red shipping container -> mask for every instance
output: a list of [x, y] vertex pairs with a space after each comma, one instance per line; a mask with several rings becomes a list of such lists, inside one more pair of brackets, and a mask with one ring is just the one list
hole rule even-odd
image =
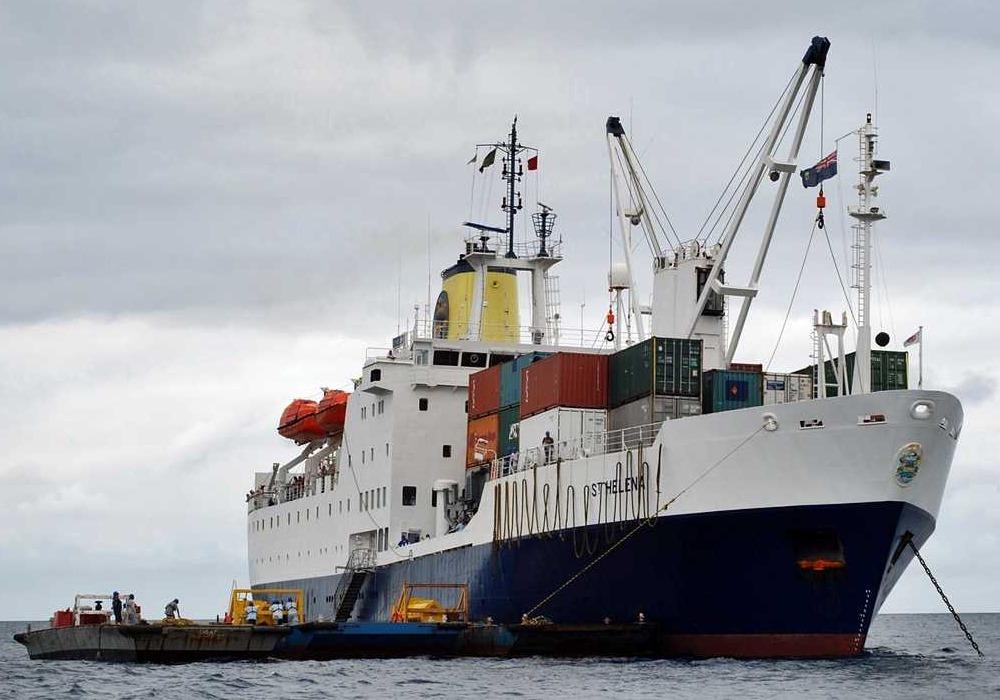
[[108, 623], [108, 618], [106, 614], [102, 612], [80, 612], [80, 626], [89, 625], [98, 625]]
[[608, 405], [608, 356], [595, 354], [558, 353], [523, 368], [521, 376], [521, 400], [520, 415], [524, 418], [554, 407], [591, 408], [603, 409]]
[[468, 408], [468, 414], [471, 418], [475, 418], [499, 411], [501, 366], [495, 365], [487, 369], [469, 375]]
[[466, 466], [470, 467], [494, 460], [498, 457], [499, 441], [499, 414], [494, 413], [489, 415], [470, 420], [468, 424], [467, 441], [467, 451]]
[[72, 610], [58, 610], [54, 612], [52, 627], [69, 627], [74, 625], [74, 616]]

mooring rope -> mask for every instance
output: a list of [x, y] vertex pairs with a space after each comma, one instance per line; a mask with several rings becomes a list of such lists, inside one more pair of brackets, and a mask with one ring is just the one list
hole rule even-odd
[[[642, 521], [609, 546], [603, 553], [593, 559], [554, 590], [528, 611], [524, 614], [529, 618], [534, 617], [536, 612], [607, 556], [614, 551], [641, 529], [647, 526], [647, 521]], [[763, 425], [750, 434], [671, 498], [653, 514], [653, 519], [666, 510], [683, 495], [701, 481], [760, 433], [764, 429]], [[574, 536], [574, 546], [576, 545]]]

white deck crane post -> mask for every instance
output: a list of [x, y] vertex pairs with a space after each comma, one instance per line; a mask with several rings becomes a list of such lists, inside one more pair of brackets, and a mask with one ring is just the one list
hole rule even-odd
[[[611, 116], [606, 121], [606, 133], [613, 191], [618, 218], [624, 258], [627, 270], [630, 308], [635, 321], [637, 337], [640, 342], [645, 339], [644, 325], [641, 310], [635, 293], [634, 274], [631, 256], [631, 237], [629, 225], [642, 225], [647, 242], [653, 255], [657, 261], [661, 261], [663, 257], [662, 247], [650, 217], [643, 186], [636, 171], [634, 161], [619, 118]], [[627, 192], [632, 202], [626, 202], [623, 198], [619, 177], [627, 177]], [[616, 159], [614, 154], [616, 147], [621, 155], [621, 163]], [[627, 211], [628, 204], [633, 204], [635, 211]], [[622, 165], [626, 172], [618, 173]]]
[[[754, 174], [737, 206], [729, 226], [722, 237], [721, 248], [696, 304], [689, 326], [688, 338], [694, 334], [699, 320], [713, 291], [723, 295], [743, 297], [738, 319], [733, 329], [725, 357], [726, 367], [730, 364], [738, 346], [750, 305], [758, 290], [759, 280], [791, 176], [797, 171], [796, 159], [823, 74], [830, 43], [826, 37], [813, 38], [793, 79], [754, 167]], [[766, 172], [771, 181], [779, 183], [748, 283], [745, 287], [728, 286], [719, 282], [719, 274], [742, 223], [747, 210]], [[804, 88], [805, 92], [801, 113], [786, 159], [778, 160], [775, 153], [786, 124], [790, 118], [797, 99]]]

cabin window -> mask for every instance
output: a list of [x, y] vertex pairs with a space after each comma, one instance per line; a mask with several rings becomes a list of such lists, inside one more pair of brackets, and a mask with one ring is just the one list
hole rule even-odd
[[386, 456], [389, 456], [389, 442], [385, 443], [385, 450]]
[[301, 512], [299, 511], [297, 511], [297, 523], [300, 523], [301, 521]]
[[291, 516], [290, 511], [287, 515], [287, 524], [291, 525], [290, 524], [290, 518]]
[[306, 517], [307, 523], [310, 519], [310, 514], [309, 509], [306, 509]]
[[370, 381], [373, 382], [380, 381], [382, 377], [381, 369], [375, 368], [370, 371]]
[[366, 458], [366, 453], [363, 449], [361, 454], [362, 460], [362, 464], [365, 464]]
[[343, 512], [343, 501], [341, 500], [339, 501], [338, 502], [338, 512], [341, 513]]
[[433, 353], [433, 365], [450, 366], [458, 366], [460, 352], [453, 350], [435, 350]]
[[[387, 502], [387, 489], [386, 487], [382, 487], [382, 502], [384, 506]], [[388, 537], [388, 533], [387, 531], [387, 535]]]
[[331, 501], [328, 505], [328, 516], [332, 516], [332, 503]]
[[418, 411], [427, 411], [429, 404], [429, 400], [426, 398], [420, 398], [418, 401]]
[[490, 356], [489, 362], [489, 366], [493, 366], [499, 364], [501, 364], [510, 360], [514, 359], [514, 355], [500, 354], [495, 353]]
[[374, 459], [374, 447], [371, 447], [370, 450], [370, 460], [373, 461]]
[[467, 352], [462, 353], [461, 362], [461, 366], [473, 368], [482, 368], [486, 367], [487, 359], [487, 355], [484, 353]]
[[369, 492], [365, 492], [363, 495], [363, 508], [365, 511], [369, 510]]
[[417, 489], [415, 486], [402, 486], [402, 506], [412, 506], [416, 505]]
[[442, 446], [442, 456], [445, 458], [450, 458], [452, 455], [452, 446], [447, 444]]
[[384, 413], [384, 400], [379, 400], [378, 403], [378, 414], [381, 415]]
[[361, 418], [363, 421], [366, 417], [366, 407], [362, 407], [361, 410]]
[[431, 495], [431, 507], [436, 509], [437, 505], [437, 500], [438, 492], [433, 489], [432, 488]]

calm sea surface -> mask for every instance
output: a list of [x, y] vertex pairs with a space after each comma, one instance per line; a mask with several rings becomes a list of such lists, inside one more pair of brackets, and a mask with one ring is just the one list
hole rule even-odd
[[834, 661], [641, 660], [479, 659], [440, 660], [428, 658], [315, 662], [244, 662], [166, 666], [65, 661], [31, 661], [10, 635], [25, 628], [25, 623], [0, 622], [0, 698], [57, 698], [61, 697], [128, 698], [384, 698], [389, 697], [438, 698], [521, 697], [562, 699], [607, 696], [634, 698], [727, 697], [891, 698], [1000, 697], [1000, 613], [964, 616], [987, 658], [977, 659], [949, 615], [889, 615], [877, 617], [863, 658]]

